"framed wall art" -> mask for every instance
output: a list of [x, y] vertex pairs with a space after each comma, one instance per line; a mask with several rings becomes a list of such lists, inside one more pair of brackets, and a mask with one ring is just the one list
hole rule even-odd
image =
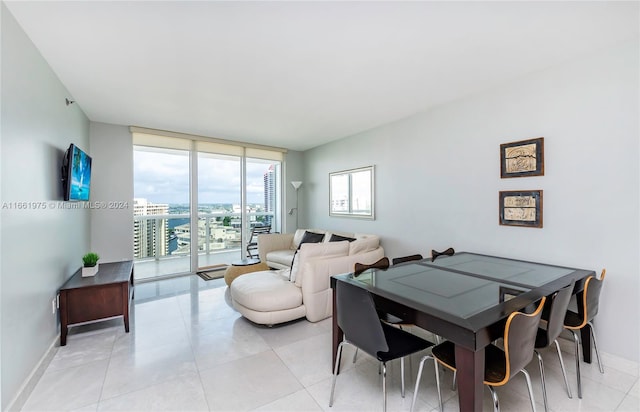
[[543, 190], [533, 190], [531, 191], [499, 191], [499, 224], [502, 225], [543, 228]]
[[500, 144], [501, 174], [501, 178], [523, 177], [532, 176], [544, 176], [544, 137], [508, 143]]

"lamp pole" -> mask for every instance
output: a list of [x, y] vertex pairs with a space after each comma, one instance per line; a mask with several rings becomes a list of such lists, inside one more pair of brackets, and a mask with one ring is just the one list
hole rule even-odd
[[291, 183], [294, 188], [296, 192], [296, 200], [295, 207], [289, 210], [289, 215], [293, 214], [294, 209], [296, 212], [296, 231], [298, 228], [298, 217], [299, 213], [298, 206], [298, 191], [301, 186], [303, 182], [301, 181], [292, 181]]

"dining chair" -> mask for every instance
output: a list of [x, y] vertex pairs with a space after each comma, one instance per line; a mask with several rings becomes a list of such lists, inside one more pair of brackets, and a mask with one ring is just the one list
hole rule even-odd
[[[387, 270], [390, 266], [389, 259], [386, 257], [384, 257], [371, 264], [355, 263], [354, 266], [354, 277], [357, 277], [365, 271], [371, 269], [380, 269]], [[388, 323], [391, 323], [396, 320], [401, 321], [401, 319], [385, 313], [381, 311], [377, 311], [380, 319]], [[356, 348], [353, 358], [352, 362], [356, 363], [358, 353], [358, 349]], [[402, 374], [404, 375], [404, 370], [402, 370]], [[378, 372], [381, 373], [381, 368]]]
[[433, 262], [440, 256], [452, 256], [455, 254], [455, 250], [451, 247], [447, 249], [441, 252], [440, 252], [433, 250], [431, 252], [431, 261]]
[[354, 266], [354, 276], [359, 276], [363, 272], [369, 269], [375, 268], [376, 269], [388, 269], [390, 265], [388, 257], [384, 257], [371, 264], [355, 263]]
[[[354, 276], [357, 276], [366, 270], [373, 268], [380, 269], [387, 269], [390, 267], [388, 257], [384, 257], [372, 264], [368, 264], [356, 263], [354, 266]], [[398, 317], [380, 310], [377, 310], [378, 316], [384, 322], [396, 326], [402, 329], [414, 326], [413, 323], [408, 322]], [[405, 263], [411, 261], [422, 260], [423, 258], [421, 254], [411, 255], [393, 258], [392, 262], [394, 266], [398, 264]], [[355, 350], [352, 362], [355, 363], [357, 359], [358, 350]], [[440, 343], [440, 336], [435, 335], [436, 342]], [[400, 372], [404, 375], [404, 369]]]
[[[383, 411], [386, 411], [387, 398], [386, 383], [386, 362], [400, 358], [403, 372], [404, 357], [428, 348], [435, 344], [395, 327], [386, 324], [379, 319], [372, 296], [367, 290], [345, 282], [337, 282], [335, 287], [337, 324], [344, 333], [344, 338], [338, 347], [329, 402], [329, 407], [333, 405], [335, 386], [340, 364], [342, 350], [345, 345], [351, 345], [362, 350], [378, 360], [382, 366]], [[404, 372], [401, 377], [402, 394], [404, 398]]]
[[[388, 257], [384, 257], [374, 263], [370, 264], [355, 263], [354, 268], [354, 276], [357, 276], [366, 270], [373, 268], [387, 270], [390, 266]], [[377, 312], [381, 320], [389, 324], [397, 326], [401, 328], [406, 327], [414, 325], [407, 322], [402, 319], [388, 313], [378, 310]], [[418, 254], [409, 256], [395, 258], [392, 260], [394, 265], [413, 260], [421, 260], [422, 256]], [[354, 355], [353, 362], [355, 363], [357, 354], [357, 350]]]
[[[503, 335], [504, 349], [492, 344], [488, 345], [485, 349], [485, 367], [483, 383], [489, 387], [493, 401], [494, 411], [499, 412], [500, 408], [498, 397], [494, 387], [505, 385], [519, 372], [523, 373], [526, 379], [532, 408], [535, 412], [535, 404], [530, 377], [525, 367], [533, 358], [535, 341], [540, 320], [546, 297], [543, 297], [534, 312], [530, 314], [522, 312], [514, 312], [509, 315], [506, 322]], [[440, 411], [442, 411], [442, 400], [440, 390], [438, 363], [451, 370], [456, 372], [455, 345], [450, 340], [432, 347], [431, 354], [436, 361], [435, 366]], [[413, 412], [415, 405], [424, 362], [431, 356], [424, 356], [421, 360], [415, 386], [411, 408]]]
[[[400, 328], [413, 326], [413, 324], [395, 316], [385, 312], [378, 311], [379, 316], [384, 322], [400, 327]], [[413, 255], [398, 257], [392, 259], [392, 263], [394, 266], [399, 264], [423, 259], [422, 254], [415, 254]]]
[[560, 289], [551, 296], [549, 308], [544, 308], [542, 316], [541, 324], [546, 323], [546, 328], [539, 327], [536, 335], [534, 352], [538, 358], [541, 380], [545, 411], [548, 411], [548, 404], [543, 359], [539, 350], [547, 348], [554, 344], [556, 348], [557, 354], [560, 364], [568, 397], [572, 399], [572, 394], [568, 381], [563, 358], [557, 338], [559, 337], [564, 328], [564, 319], [573, 291], [575, 284], [573, 280], [570, 284]]
[[598, 312], [600, 294], [606, 273], [606, 269], [603, 269], [599, 280], [594, 276], [590, 276], [586, 279], [582, 297], [578, 302], [578, 313], [568, 310], [564, 320], [564, 328], [570, 331], [573, 336], [575, 347], [575, 353], [576, 369], [578, 392], [578, 397], [582, 398], [579, 350], [579, 341], [578, 331], [585, 327], [589, 327], [590, 332], [593, 339], [593, 344], [597, 359], [600, 372], [604, 374], [604, 371], [597, 346], [597, 342], [594, 328], [593, 321]]
[[397, 257], [392, 259], [392, 264], [395, 265], [411, 261], [420, 260], [424, 259], [422, 258], [424, 257], [420, 254], [416, 254], [412, 255], [400, 257]]
[[271, 224], [266, 226], [256, 226], [252, 228], [246, 248], [247, 258], [258, 258], [259, 256], [258, 250], [257, 239], [258, 235], [271, 233]]

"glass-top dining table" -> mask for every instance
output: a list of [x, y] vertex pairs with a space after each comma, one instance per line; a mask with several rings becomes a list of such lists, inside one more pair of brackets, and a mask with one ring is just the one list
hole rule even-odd
[[[544, 296], [547, 296], [576, 280], [575, 293], [581, 293], [586, 277], [595, 275], [595, 271], [558, 266], [466, 252], [461, 252], [450, 256], [441, 256], [432, 262], [430, 258], [392, 266], [388, 269], [369, 269], [357, 275], [350, 273], [333, 276], [330, 283], [334, 291], [337, 282], [348, 282], [370, 291], [379, 309], [441, 336], [455, 344], [460, 411], [482, 411], [484, 348], [503, 334], [505, 320], [512, 312], [522, 310]], [[337, 347], [344, 337], [333, 316], [333, 366], [336, 360]], [[587, 330], [581, 336], [589, 342], [583, 348], [585, 361], [590, 362], [590, 337]], [[335, 314], [335, 292], [333, 309]]]

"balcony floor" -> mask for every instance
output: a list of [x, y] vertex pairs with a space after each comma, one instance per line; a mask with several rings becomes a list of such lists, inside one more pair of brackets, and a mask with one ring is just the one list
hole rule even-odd
[[[193, 273], [190, 269], [190, 261], [191, 257], [188, 255], [180, 256], [166, 256], [159, 259], [136, 260], [134, 264], [135, 279], [138, 281], [146, 281], [166, 277], [184, 275]], [[241, 259], [241, 249], [231, 250], [199, 255], [199, 268], [217, 265], [229, 265], [233, 261]]]

